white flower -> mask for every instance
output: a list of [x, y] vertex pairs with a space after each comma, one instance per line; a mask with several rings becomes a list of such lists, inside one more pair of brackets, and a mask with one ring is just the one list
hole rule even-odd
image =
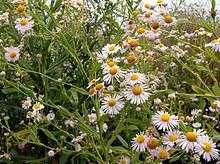
[[103, 125], [103, 130], [105, 133], [108, 129], [108, 126], [105, 122]]
[[129, 84], [130, 85], [134, 85], [138, 83], [142, 83], [142, 84], [146, 82], [146, 78], [144, 74], [133, 72], [129, 73], [125, 76], [125, 83]]
[[176, 93], [175, 92], [168, 95], [169, 100], [170, 99], [175, 99], [176, 97]]
[[9, 47], [5, 48], [6, 53], [5, 51], [5, 59], [10, 62], [14, 62], [18, 60], [20, 56], [20, 49], [17, 47]]
[[167, 112], [162, 111], [158, 111], [152, 118], [152, 119], [154, 126], [155, 126], [160, 130], [166, 131], [167, 130], [171, 130], [176, 127], [178, 126], [179, 122], [179, 121], [175, 115], [171, 115]]
[[170, 155], [169, 150], [171, 149], [168, 147], [159, 147], [157, 150], [157, 158], [161, 160], [162, 161], [169, 159]]
[[129, 158], [130, 157], [126, 157], [122, 156], [120, 160], [119, 159], [118, 164], [130, 164], [131, 162]]
[[113, 65], [115, 66], [109, 67], [109, 66], [105, 68], [104, 67], [103, 73], [104, 75], [103, 80], [108, 84], [110, 84], [113, 80], [114, 79], [115, 79], [119, 82], [121, 78], [124, 78], [124, 73], [117, 65]]
[[27, 99], [22, 101], [22, 108], [26, 110], [30, 108], [32, 105], [32, 101], [30, 97], [27, 97]]
[[135, 150], [139, 152], [144, 152], [145, 150], [146, 140], [147, 138], [145, 137], [147, 136], [142, 133], [139, 134], [136, 134], [136, 137], [133, 138], [131, 142], [132, 142], [132, 146], [131, 146], [133, 150]]
[[54, 120], [55, 116], [55, 115], [51, 110], [51, 112], [46, 115], [48, 116], [46, 116], [48, 121], [50, 121]]
[[199, 137], [203, 136], [204, 134], [205, 136], [205, 132], [202, 130], [201, 129], [197, 130], [194, 129], [193, 131], [190, 131], [183, 135], [182, 134], [179, 140], [178, 139], [178, 144], [181, 148], [187, 152], [189, 152], [191, 150], [193, 151], [195, 147], [196, 146], [198, 145], [198, 141]]
[[154, 40], [159, 39], [159, 34], [153, 31], [147, 31], [145, 36], [146, 36], [147, 39], [152, 41], [156, 41]]
[[199, 155], [203, 157], [203, 159], [204, 159], [209, 162], [210, 161], [213, 159], [214, 160], [219, 158], [219, 151], [216, 147], [215, 143], [213, 143], [212, 139], [209, 139], [209, 137], [205, 135], [206, 136], [203, 136], [198, 139], [198, 143], [200, 143], [195, 146], [195, 152], [199, 154]]
[[102, 48], [102, 53], [104, 56], [113, 54], [117, 53], [120, 49], [120, 46], [119, 46], [115, 44], [108, 44]]
[[64, 125], [65, 123], [66, 127], [70, 127], [73, 128], [75, 124], [72, 120], [65, 120]]
[[192, 127], [196, 128], [200, 128], [202, 126], [201, 123], [197, 122], [195, 123], [194, 124], [193, 122]]
[[104, 53], [98, 53], [100, 52], [96, 53], [96, 59], [97, 59], [99, 63], [103, 63], [108, 57], [108, 54], [106, 53], [102, 54]]
[[191, 114], [193, 117], [197, 117], [198, 114], [202, 112], [200, 109], [194, 109], [191, 111]]
[[220, 38], [219, 38], [217, 39], [216, 39], [205, 45], [205, 47], [210, 47], [216, 51], [216, 52], [220, 52]]
[[89, 122], [93, 124], [94, 123], [96, 123], [97, 117], [95, 113], [90, 114], [88, 115], [89, 121]]
[[34, 25], [34, 21], [30, 19], [32, 19], [32, 17], [30, 17], [26, 18], [28, 17], [23, 17], [21, 18], [16, 19], [16, 23], [15, 28], [23, 34], [27, 31], [31, 29], [32, 29], [33, 25]]
[[120, 110], [124, 107], [124, 104], [122, 100], [122, 97], [118, 95], [114, 95], [116, 96], [111, 96], [105, 97], [103, 98], [102, 103], [101, 110], [107, 113], [111, 116], [118, 114]]
[[168, 146], [171, 147], [173, 147], [177, 142], [180, 136], [180, 132], [178, 131], [168, 131], [165, 135], [164, 137], [163, 135], [163, 143]]
[[152, 136], [148, 136], [150, 137], [147, 137], [146, 142], [146, 147], [150, 153], [150, 154], [154, 154], [156, 152], [153, 150], [157, 150], [155, 149], [157, 148], [159, 144], [159, 140], [156, 138]]
[[9, 22], [8, 18], [9, 14], [10, 13], [6, 12], [1, 15], [0, 16], [0, 25], [4, 25], [9, 23]]
[[6, 72], [5, 71], [1, 71], [0, 74], [0, 76], [5, 76], [6, 74]]
[[56, 153], [52, 150], [51, 149], [48, 153], [49, 158], [50, 157], [53, 157], [55, 154]]
[[141, 111], [141, 108], [140, 107], [136, 107], [136, 111], [139, 112]]
[[80, 144], [76, 142], [74, 144], [75, 148], [75, 152], [76, 150], [77, 152], [82, 150], [82, 148]]
[[124, 94], [127, 100], [128, 100], [132, 103], [130, 104], [135, 104], [137, 105], [145, 103], [148, 99], [151, 94], [151, 93], [148, 92], [149, 90], [146, 85], [142, 84], [137, 84], [133, 86], [128, 86], [126, 92], [125, 90]]
[[156, 105], [160, 105], [162, 103], [161, 99], [157, 98], [155, 99], [154, 100], [154, 104]]
[[164, 20], [163, 25], [167, 27], [172, 26], [178, 21], [173, 17], [169, 15], [165, 15], [163, 18], [163, 22]]
[[40, 110], [44, 109], [44, 105], [39, 102], [37, 102], [33, 105], [32, 109], [35, 110], [39, 111]]

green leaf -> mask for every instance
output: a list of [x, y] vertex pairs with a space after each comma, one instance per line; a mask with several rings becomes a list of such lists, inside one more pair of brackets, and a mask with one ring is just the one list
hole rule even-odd
[[199, 94], [203, 94], [208, 93], [210, 92], [206, 90], [199, 87], [195, 85], [192, 85], [192, 90]]
[[117, 135], [118, 140], [121, 142], [124, 147], [128, 148], [129, 147], [126, 141], [119, 135]]
[[0, 90], [5, 94], [9, 94], [14, 93], [19, 91], [15, 88], [5, 88]]
[[68, 159], [72, 154], [74, 152], [70, 151], [65, 151], [67, 150], [63, 151], [62, 151], [59, 159], [59, 163], [62, 164], [66, 164]]
[[140, 130], [137, 126], [133, 125], [130, 125], [127, 127], [128, 131], [135, 131], [135, 130], [139, 131]]
[[212, 89], [214, 93], [216, 96], [220, 96], [220, 87], [216, 85], [212, 86]]
[[47, 137], [57, 142], [58, 142], [54, 135], [48, 130], [43, 128], [39, 128]]

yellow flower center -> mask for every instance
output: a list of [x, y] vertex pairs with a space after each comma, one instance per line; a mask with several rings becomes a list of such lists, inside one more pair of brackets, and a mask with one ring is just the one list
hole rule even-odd
[[216, 39], [215, 39], [211, 41], [211, 43], [216, 44], [220, 44], [220, 38]]
[[152, 12], [148, 12], [144, 14], [145, 18], [149, 18], [152, 14]]
[[108, 50], [110, 51], [114, 51], [116, 47], [115, 44], [111, 44], [110, 46], [109, 44]]
[[135, 47], [139, 46], [139, 40], [138, 39], [130, 38], [128, 39], [128, 43], [131, 47]]
[[104, 85], [101, 83], [99, 83], [95, 86], [96, 90], [100, 90], [103, 89]]
[[114, 98], [110, 98], [108, 101], [108, 105], [111, 107], [114, 107], [116, 104], [116, 100]]
[[167, 150], [163, 149], [162, 148], [159, 152], [159, 158], [163, 160], [168, 158], [169, 156], [169, 152]]
[[133, 54], [128, 54], [128, 56], [126, 57], [128, 64], [134, 64], [136, 61], [137, 60], [135, 55]]
[[169, 122], [170, 118], [170, 116], [166, 111], [165, 113], [161, 115], [160, 120], [161, 118], [161, 121], [165, 122]]
[[16, 10], [17, 10], [17, 12], [21, 14], [22, 13], [25, 11], [25, 5], [21, 4], [19, 4]]
[[172, 16], [168, 15], [164, 16], [164, 21], [169, 24], [170, 23], [174, 22], [173, 21], [173, 20]]
[[155, 21], [153, 23], [152, 21], [151, 27], [155, 30], [157, 30], [160, 26], [159, 22]]
[[37, 103], [33, 105], [33, 109], [36, 110], [40, 110], [41, 108], [41, 103], [37, 102]]
[[197, 141], [197, 137], [198, 137], [196, 133], [194, 132], [187, 132], [186, 135], [187, 140], [191, 142], [196, 142]]
[[141, 94], [143, 92], [143, 88], [141, 86], [137, 85], [135, 85], [132, 89], [132, 93], [137, 96]]
[[115, 64], [115, 62], [113, 61], [107, 61], [107, 63], [109, 67], [113, 67]]
[[121, 162], [119, 163], [123, 164], [127, 164], [127, 163], [125, 159], [123, 159], [119, 161]]
[[140, 144], [144, 142], [145, 138], [144, 139], [144, 135], [138, 135], [136, 138], [136, 142]]
[[178, 136], [175, 134], [171, 134], [169, 137], [169, 141], [174, 142], [177, 140]]
[[151, 8], [151, 4], [147, 2], [144, 4], [144, 6], [145, 8], [150, 9]]
[[139, 75], [135, 73], [133, 74], [132, 74], [130, 79], [133, 81], [138, 80], [139, 79]]
[[12, 58], [15, 58], [17, 56], [17, 52], [16, 51], [12, 51], [10, 54], [11, 59]]
[[137, 31], [137, 33], [142, 34], [145, 32], [145, 29], [141, 27], [142, 28], [138, 28]]
[[116, 66], [114, 66], [110, 68], [109, 71], [110, 74], [113, 75], [117, 74], [118, 70]]
[[23, 26], [27, 25], [28, 23], [28, 19], [24, 18], [23, 17], [20, 21], [20, 25]]
[[140, 13], [140, 11], [138, 10], [133, 11], [132, 13], [135, 17], [139, 15]]
[[164, 3], [164, 0], [157, 0], [158, 5], [159, 4]]
[[208, 153], [212, 150], [212, 146], [209, 142], [205, 141], [207, 142], [204, 142], [202, 148], [203, 146], [204, 151]]
[[95, 92], [95, 88], [90, 88], [89, 91], [89, 95], [93, 95]]
[[158, 145], [159, 143], [157, 139], [156, 138], [153, 138], [149, 139], [147, 143], [147, 147], [150, 149], [155, 149]]

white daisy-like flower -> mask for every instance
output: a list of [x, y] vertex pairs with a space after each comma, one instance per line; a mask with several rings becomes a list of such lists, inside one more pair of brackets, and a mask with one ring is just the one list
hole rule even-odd
[[93, 79], [90, 81], [89, 81], [87, 89], [89, 88], [95, 84], [101, 79], [99, 78], [97, 79]]
[[165, 15], [164, 17], [163, 15], [163, 25], [167, 27], [172, 26], [178, 21], [173, 17], [169, 15]]
[[120, 160], [119, 159], [118, 164], [130, 164], [131, 163], [130, 158], [126, 156], [122, 156]]
[[125, 90], [124, 94], [127, 100], [128, 100], [132, 103], [130, 104], [135, 104], [137, 105], [142, 104], [147, 101], [149, 97], [152, 94], [147, 91], [151, 90], [144, 84], [136, 84], [132, 86], [128, 86], [126, 92]]
[[160, 130], [166, 131], [167, 130], [171, 130], [179, 125], [179, 121], [177, 117], [178, 116], [172, 115], [171, 115], [167, 112], [162, 111], [158, 111], [152, 118], [154, 126], [155, 126]]
[[141, 27], [137, 29], [135, 35], [135, 36], [140, 38], [145, 36], [146, 31], [145, 28]]
[[105, 69], [109, 67], [113, 67], [113, 66], [117, 65], [118, 61], [119, 62], [121, 61], [117, 58], [107, 58], [104, 63], [103, 63], [101, 67], [103, 68], [101, 69]]
[[133, 150], [135, 150], [139, 152], [144, 152], [145, 151], [146, 141], [147, 138], [146, 135], [145, 135], [142, 133], [138, 134], [135, 135], [137, 136], [133, 138], [131, 142], [132, 144], [132, 146], [131, 146]]
[[32, 17], [24, 17], [16, 19], [16, 23], [15, 28], [23, 34], [27, 31], [33, 28], [34, 24], [34, 21], [30, 19], [32, 19]]
[[208, 139], [210, 138], [206, 135], [204, 136], [203, 136], [198, 139], [198, 143], [200, 143], [195, 146], [195, 152], [199, 154], [199, 155], [203, 157], [203, 159], [204, 159], [209, 162], [210, 161], [213, 159], [214, 160], [219, 158], [219, 150], [216, 148], [216, 144], [211, 140], [213, 139]]
[[108, 54], [107, 53], [103, 54], [99, 52], [96, 53], [96, 58], [99, 63], [104, 63], [104, 61], [108, 58]]
[[107, 82], [105, 83], [110, 84], [113, 80], [114, 79], [115, 79], [119, 82], [121, 78], [124, 78], [124, 72], [116, 65], [115, 65], [111, 67], [107, 66], [107, 67], [103, 69], [103, 74], [104, 74], [103, 78], [104, 82]]
[[216, 51], [216, 52], [220, 52], [220, 38], [216, 39], [213, 40], [209, 43], [204, 46], [206, 47], [210, 47]]
[[132, 33], [136, 26], [135, 22], [134, 22], [130, 20], [129, 21], [125, 21], [123, 25], [123, 28], [124, 30], [128, 35]]
[[154, 5], [149, 2], [149, 0], [142, 0], [139, 5], [139, 7], [140, 7], [142, 11], [148, 11], [154, 8]]
[[159, 145], [159, 140], [156, 138], [152, 136], [148, 136], [150, 137], [147, 137], [146, 142], [146, 147], [151, 154], [154, 154], [154, 150], [156, 150], [156, 149]]
[[145, 35], [147, 39], [149, 39], [151, 41], [156, 41], [154, 40], [159, 39], [159, 34], [153, 31], [147, 31]]
[[155, 50], [156, 49], [161, 52], [165, 52], [168, 48], [168, 47], [162, 44], [159, 44], [155, 46]]
[[162, 161], [166, 160], [170, 158], [170, 153], [169, 152], [170, 148], [168, 147], [166, 147], [162, 146], [163, 147], [159, 147], [157, 150], [157, 158], [161, 160]]
[[146, 78], [145, 75], [137, 72], [130, 72], [132, 73], [128, 73], [125, 77], [125, 83], [126, 83], [133, 86], [134, 85], [138, 83], [140, 84], [141, 82], [142, 84], [146, 82]]
[[[98, 91], [98, 93], [102, 93], [103, 92], [105, 88], [104, 83], [97, 83], [93, 89], [93, 91], [91, 93], [96, 94]], [[94, 93], [93, 92], [94, 90]]]
[[103, 98], [102, 103], [101, 110], [107, 113], [111, 116], [118, 114], [120, 110], [124, 107], [124, 104], [122, 100], [122, 97], [118, 95], [114, 95], [116, 96], [111, 96], [105, 97]]
[[5, 48], [6, 53], [5, 51], [5, 59], [10, 62], [14, 62], [18, 60], [20, 56], [20, 49], [17, 47], [9, 47]]
[[117, 53], [120, 49], [120, 46], [115, 44], [108, 44], [102, 48], [102, 54], [105, 55], [109, 55]]
[[196, 146], [198, 145], [198, 141], [199, 137], [206, 135], [204, 134], [206, 133], [202, 130], [201, 129], [197, 130], [194, 129], [193, 131], [190, 131], [183, 135], [181, 135], [179, 141], [178, 139], [178, 144], [181, 148], [187, 152], [189, 152], [191, 150], [193, 151], [195, 147]]
[[32, 107], [32, 109], [38, 111], [44, 109], [44, 105], [39, 102], [36, 102]]
[[168, 131], [163, 137], [163, 141], [164, 145], [166, 145], [170, 147], [172, 147], [177, 143], [179, 138], [180, 138], [180, 132], [178, 131]]

